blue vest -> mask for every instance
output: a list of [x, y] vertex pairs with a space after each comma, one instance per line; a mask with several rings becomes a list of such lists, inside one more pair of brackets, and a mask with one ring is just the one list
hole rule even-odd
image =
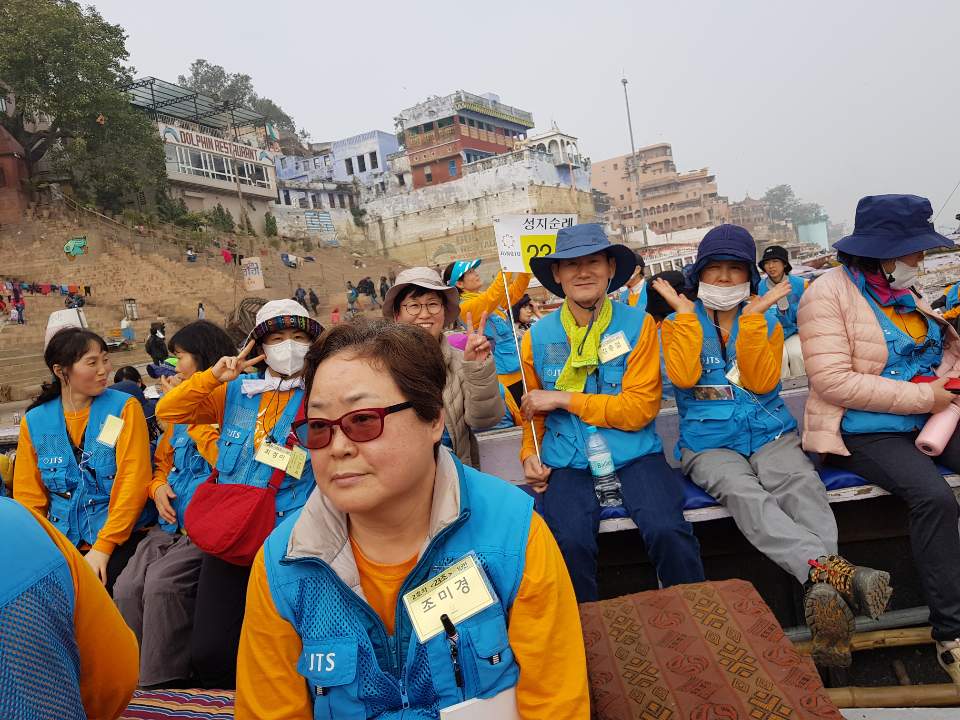
[[[785, 339], [797, 333], [797, 315], [799, 303], [805, 288], [805, 283], [803, 279], [790, 275], [786, 275], [791, 287], [791, 291], [787, 297], [789, 308], [785, 311], [780, 310], [775, 304], [773, 308], [777, 318], [783, 328]], [[758, 294], [763, 295], [773, 286], [768, 278], [763, 278], [759, 285]]]
[[512, 322], [496, 313], [489, 315], [483, 334], [490, 340], [493, 347], [493, 356], [497, 372], [500, 376], [520, 372], [520, 361], [513, 334]]
[[[555, 468], [570, 467], [580, 469], [588, 468], [583, 422], [576, 416], [564, 410], [554, 410], [546, 416], [545, 431], [541, 447], [541, 456], [545, 465]], [[552, 391], [571, 351], [558, 309], [534, 324], [530, 330], [534, 367], [542, 388]], [[653, 421], [639, 431], [626, 431], [604, 427], [597, 428], [611, 452], [615, 466], [619, 468], [643, 456], [662, 451], [662, 446]], [[594, 394], [618, 395], [621, 391], [630, 352], [598, 366], [597, 371], [588, 377], [584, 392]], [[631, 348], [636, 347], [647, 315], [645, 310], [616, 302], [612, 304], [613, 316], [603, 338], [623, 331]]]
[[960, 283], [956, 283], [948, 289], [950, 290], [946, 293], [945, 306], [945, 310], [950, 310], [960, 305]]
[[[249, 398], [241, 392], [242, 380], [257, 376], [247, 375], [238, 378], [228, 384], [224, 412], [224, 420], [218, 444], [218, 458], [216, 467], [219, 472], [218, 483], [240, 483], [262, 488], [267, 487], [273, 470], [271, 466], [255, 461], [254, 438], [261, 398], [260, 394]], [[313, 466], [308, 460], [299, 480], [287, 474], [276, 496], [277, 524], [289, 513], [303, 506], [314, 486]], [[277, 444], [284, 445], [303, 398], [303, 389], [298, 389], [291, 394], [283, 412], [269, 435]]]
[[[645, 280], [636, 303], [634, 306], [642, 310], [646, 310], [649, 282]], [[615, 300], [624, 304], [629, 305], [630, 303], [630, 287], [624, 286], [616, 295]]]
[[[303, 651], [296, 670], [305, 677], [314, 705], [314, 717], [341, 720], [439, 718], [439, 709], [472, 698], [489, 698], [517, 684], [519, 672], [507, 635], [508, 617], [523, 575], [527, 540], [533, 510], [531, 497], [500, 479], [464, 466], [454, 457], [460, 482], [461, 508], [458, 518], [435, 536], [401, 587], [396, 610], [395, 634], [389, 637], [381, 618], [323, 561], [314, 557], [286, 558], [287, 543], [299, 512], [273, 532], [264, 545], [264, 560], [272, 597], [280, 615], [293, 625], [302, 639]], [[465, 685], [462, 689], [456, 685], [447, 638], [443, 632], [421, 644], [412, 633], [411, 622], [402, 603], [402, 596], [470, 553], [475, 553], [489, 579], [498, 602], [458, 624], [459, 656]], [[310, 663], [319, 654], [327, 660], [321, 663]]]
[[167, 482], [177, 496], [170, 502], [177, 516], [177, 522], [172, 524], [160, 518], [159, 525], [166, 532], [175, 533], [184, 526], [184, 513], [197, 487], [207, 479], [211, 472], [211, 467], [200, 454], [195, 442], [188, 434], [188, 425], [176, 424], [173, 429], [170, 444], [173, 451], [173, 466], [167, 476]]
[[80, 660], [74, 632], [75, 591], [71, 574], [63, 554], [28, 510], [12, 499], [0, 497], [0, 545], [4, 550], [4, 567], [0, 577], [0, 634], [4, 650], [0, 655], [0, 718], [27, 718], [54, 717], [65, 720], [84, 720], [87, 716], [80, 699]]
[[[736, 363], [736, 341], [738, 337], [740, 314], [734, 320], [731, 335], [726, 344], [726, 362], [724, 358], [718, 332], [701, 301], [695, 303], [697, 315], [703, 329], [703, 341], [700, 356], [702, 371], [698, 386], [717, 385], [726, 387], [720, 392], [732, 392], [732, 399], [697, 399], [697, 394], [703, 396], [704, 390], [674, 388], [680, 422], [679, 427], [679, 439], [675, 455], [679, 460], [682, 449], [687, 448], [695, 452], [723, 448], [729, 449], [748, 457], [765, 445], [785, 433], [796, 430], [797, 424], [780, 397], [780, 383], [769, 393], [758, 395], [732, 384], [726, 375]], [[769, 335], [778, 324], [772, 308], [765, 316]]]
[[[918, 343], [906, 332], [893, 323], [872, 297], [861, 286], [861, 291], [873, 310], [884, 334], [888, 355], [886, 365], [880, 376], [890, 379], [908, 382], [918, 375], [933, 375], [942, 358], [942, 333], [940, 325], [927, 317], [927, 335], [924, 341]], [[841, 424], [841, 432], [854, 434], [888, 432], [908, 432], [921, 429], [930, 414], [901, 415], [852, 409], [846, 409]]]
[[[60, 398], [56, 398], [30, 410], [25, 416], [30, 437], [37, 456], [38, 469], [49, 497], [48, 519], [75, 545], [83, 543], [93, 544], [108, 517], [108, 506], [117, 470], [115, 449], [95, 441], [109, 415], [120, 417], [126, 404], [132, 396], [109, 388], [92, 400], [82, 448], [83, 458], [87, 459], [82, 468], [77, 463], [68, 434]], [[135, 527], [139, 529], [153, 522], [157, 516], [153, 503], [147, 503]]]

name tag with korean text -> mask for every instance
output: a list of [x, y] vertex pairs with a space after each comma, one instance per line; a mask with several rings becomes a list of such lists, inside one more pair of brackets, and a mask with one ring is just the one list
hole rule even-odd
[[611, 335], [606, 336], [602, 339], [598, 349], [598, 357], [601, 362], [608, 362], [630, 352], [632, 348], [627, 340], [624, 331], [619, 331]]
[[308, 457], [306, 452], [301, 447], [293, 447], [290, 451], [290, 459], [286, 469], [287, 474], [297, 479], [300, 479], [304, 470]]
[[280, 470], [286, 471], [291, 459], [291, 451], [288, 449], [275, 443], [263, 442], [255, 454], [255, 460], [259, 462]]
[[110, 448], [114, 448], [124, 425], [124, 421], [119, 417], [113, 415], [109, 415], [104, 423], [96, 440], [97, 442]]
[[446, 614], [454, 624], [469, 618], [494, 604], [496, 600], [485, 573], [473, 554], [470, 554], [403, 596], [403, 602], [420, 642], [424, 642], [444, 631], [441, 616]]
[[732, 366], [725, 376], [732, 384], [742, 388], [741, 375], [739, 369], [738, 364], [735, 360]]

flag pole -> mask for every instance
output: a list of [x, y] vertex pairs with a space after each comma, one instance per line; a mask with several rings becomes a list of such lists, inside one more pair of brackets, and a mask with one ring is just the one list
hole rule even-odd
[[[519, 339], [517, 335], [516, 328], [512, 313], [512, 307], [506, 275], [501, 266], [501, 276], [504, 286], [507, 303], [507, 313], [514, 341], [518, 359], [520, 359], [520, 368], [521, 378], [524, 394], [528, 392], [527, 384], [524, 372], [523, 363], [521, 356]], [[542, 461], [536, 427], [532, 419], [530, 422], [535, 449], [538, 459]], [[510, 390], [504, 389], [508, 392]]]

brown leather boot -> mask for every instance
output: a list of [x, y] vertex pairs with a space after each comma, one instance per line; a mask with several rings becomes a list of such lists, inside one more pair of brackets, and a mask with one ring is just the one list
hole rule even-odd
[[828, 583], [838, 591], [854, 611], [876, 619], [883, 613], [893, 592], [889, 582], [889, 573], [870, 568], [853, 565], [839, 555], [831, 555], [808, 561], [811, 566], [809, 578], [813, 583]]
[[804, 601], [805, 618], [812, 635], [812, 644], [811, 655], [817, 665], [832, 667], [849, 667], [852, 662], [850, 646], [855, 627], [854, 615], [844, 598], [833, 586], [827, 583], [809, 583]]

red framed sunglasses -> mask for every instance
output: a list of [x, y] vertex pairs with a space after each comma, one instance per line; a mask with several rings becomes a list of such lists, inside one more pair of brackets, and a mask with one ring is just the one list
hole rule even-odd
[[346, 437], [355, 442], [365, 442], [374, 440], [382, 435], [386, 416], [412, 407], [412, 403], [407, 401], [386, 407], [358, 409], [347, 413], [337, 419], [311, 418], [302, 419], [295, 422], [291, 429], [298, 443], [307, 449], [318, 450], [327, 447], [332, 441], [334, 427], [339, 427]]

